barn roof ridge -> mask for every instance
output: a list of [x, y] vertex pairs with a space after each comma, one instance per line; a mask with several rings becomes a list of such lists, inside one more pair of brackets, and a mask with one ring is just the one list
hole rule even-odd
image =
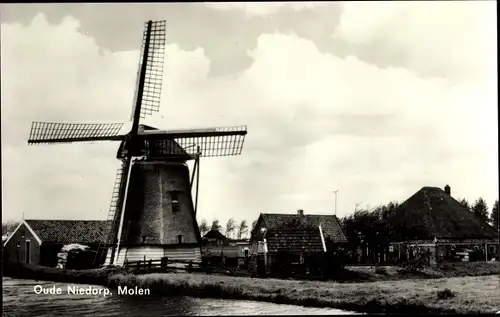
[[474, 214], [449, 194], [445, 192], [442, 188], [430, 186], [424, 186], [416, 192], [395, 209], [394, 224], [404, 227], [413, 228], [411, 232], [405, 231], [406, 236], [401, 237], [402, 241], [415, 238], [422, 239], [429, 239], [446, 237], [450, 237], [464, 239], [490, 239], [498, 237], [498, 233], [491, 225], [475, 216]]

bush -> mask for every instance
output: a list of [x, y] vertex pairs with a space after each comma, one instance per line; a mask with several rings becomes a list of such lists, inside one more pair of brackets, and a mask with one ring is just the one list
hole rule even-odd
[[375, 269], [375, 273], [381, 275], [387, 275], [388, 273], [386, 268], [385, 267], [377, 266]]
[[444, 288], [446, 289], [437, 292], [437, 297], [440, 301], [441, 300], [447, 299], [455, 297], [454, 291], [453, 293], [449, 288]]
[[499, 273], [498, 263], [476, 262], [468, 262], [448, 263], [440, 263], [438, 267], [437, 267], [439, 271], [444, 273], [446, 277], [463, 276], [476, 276], [491, 275], [495, 275]]
[[430, 262], [430, 252], [425, 250], [420, 249], [416, 249], [418, 250], [413, 258], [414, 259], [408, 260], [402, 263], [402, 272], [416, 273], [420, 272], [425, 268], [429, 266]]
[[447, 272], [451, 271], [455, 269], [454, 265], [452, 263], [444, 262], [439, 265], [439, 269], [445, 272]]

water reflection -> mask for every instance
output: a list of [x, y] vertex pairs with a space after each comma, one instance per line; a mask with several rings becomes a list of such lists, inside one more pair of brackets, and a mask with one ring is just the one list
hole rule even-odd
[[3, 317], [22, 317], [81, 316], [103, 317], [120, 316], [167, 316], [182, 315], [186, 316], [205, 315], [321, 315], [344, 314], [349, 313], [335, 309], [315, 308], [250, 301], [194, 298], [186, 297], [178, 297], [158, 298], [146, 296], [121, 296], [113, 295], [109, 297], [80, 295], [71, 295], [64, 292], [60, 295], [34, 294], [33, 289], [35, 285], [42, 285], [46, 287], [56, 286], [65, 289], [68, 284], [3, 278]]

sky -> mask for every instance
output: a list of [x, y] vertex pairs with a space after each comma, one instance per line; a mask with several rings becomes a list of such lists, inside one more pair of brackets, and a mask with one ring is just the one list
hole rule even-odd
[[167, 44], [160, 112], [142, 121], [162, 129], [247, 125], [248, 133], [241, 156], [202, 159], [198, 221], [219, 219], [222, 224], [229, 219], [255, 221], [260, 213], [293, 213], [302, 208], [306, 214], [334, 214], [334, 190], [338, 190], [337, 215], [341, 217], [353, 213], [356, 208], [370, 208], [393, 201], [404, 201], [424, 186], [450, 187], [454, 197], [475, 200], [482, 195], [490, 206], [498, 197], [498, 148], [496, 10], [494, 1], [409, 2], [206, 3], [102, 4], [1, 4], [1, 80], [2, 216], [3, 220], [38, 219], [106, 219], [118, 162], [116, 158], [118, 143], [106, 142], [27, 146], [31, 121], [49, 121], [75, 123], [128, 122], [131, 112], [143, 26], [145, 20], [167, 20]]

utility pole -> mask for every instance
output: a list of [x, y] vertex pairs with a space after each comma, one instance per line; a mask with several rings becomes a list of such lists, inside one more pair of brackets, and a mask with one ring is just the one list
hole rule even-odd
[[339, 191], [339, 189], [335, 190], [329, 192], [333, 192], [335, 195], [335, 203], [334, 207], [335, 207], [334, 211], [335, 217], [337, 214], [337, 195]]

